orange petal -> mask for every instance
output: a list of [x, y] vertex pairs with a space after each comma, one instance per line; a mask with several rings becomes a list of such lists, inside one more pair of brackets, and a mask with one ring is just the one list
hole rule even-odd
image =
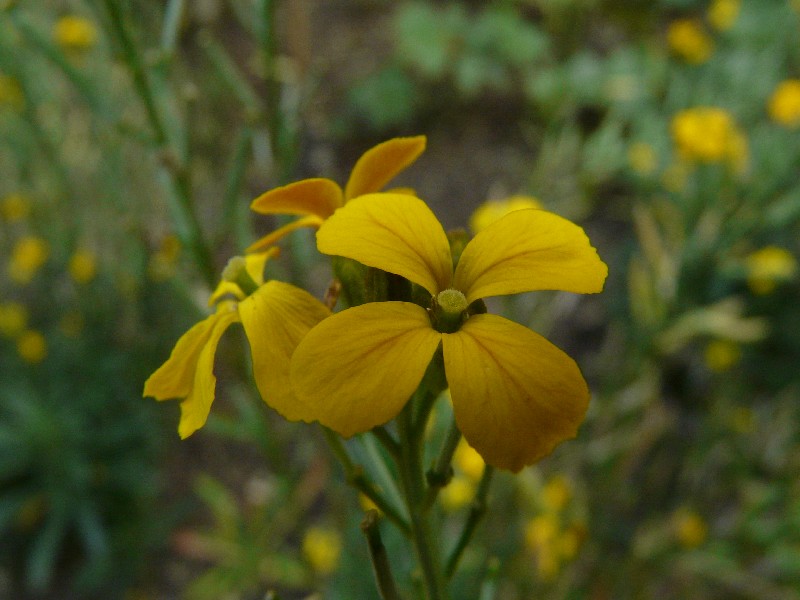
[[375, 302], [347, 309], [324, 320], [304, 337], [292, 358], [291, 379], [295, 392], [308, 410], [304, 420], [315, 420], [347, 437], [385, 423], [395, 417], [416, 390], [441, 339], [441, 335], [432, 329], [426, 311], [417, 305], [401, 302]]
[[337, 208], [343, 204], [343, 195], [340, 186], [331, 180], [323, 178], [312, 178], [303, 180], [270, 190], [255, 199], [251, 204], [251, 210], [263, 214], [282, 214], [315, 215], [323, 220], [332, 214]]
[[377, 145], [363, 154], [357, 162], [346, 185], [344, 195], [345, 199], [349, 200], [361, 195], [382, 190], [387, 183], [416, 160], [425, 149], [426, 141], [426, 136], [409, 137], [395, 138]]
[[569, 356], [533, 331], [496, 315], [481, 314], [470, 317], [457, 333], [443, 334], [443, 349], [445, 368], [457, 424], [471, 446], [477, 450], [488, 464], [515, 472], [547, 455], [562, 441], [574, 437], [588, 407], [589, 391], [577, 365]]
[[454, 287], [466, 294], [468, 302], [487, 297], [540, 290], [559, 290], [580, 293], [593, 293], [601, 291], [608, 271], [606, 264], [600, 259], [582, 228], [559, 216], [543, 210], [525, 209], [512, 212], [501, 218], [476, 235], [466, 246], [459, 260], [454, 277]]
[[289, 420], [300, 420], [309, 411], [301, 410], [290, 383], [290, 359], [300, 341], [312, 327], [330, 315], [330, 311], [320, 302], [304, 290], [283, 282], [269, 281], [239, 304], [239, 314], [251, 347], [254, 376], [260, 393], [264, 401]]
[[350, 201], [323, 224], [317, 233], [317, 244], [321, 252], [353, 259], [366, 265], [399, 275], [422, 286], [433, 295], [448, 287], [452, 279], [452, 260], [447, 237], [438, 220], [422, 200], [405, 194], [377, 193], [364, 195]]

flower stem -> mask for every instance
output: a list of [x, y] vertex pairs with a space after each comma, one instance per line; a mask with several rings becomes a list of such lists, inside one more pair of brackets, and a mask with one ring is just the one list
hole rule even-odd
[[451, 464], [453, 456], [462, 436], [453, 418], [449, 431], [441, 449], [437, 460], [433, 467], [427, 472], [426, 477], [429, 486], [426, 494], [425, 504], [428, 508], [434, 503], [439, 492], [450, 480], [452, 476]]
[[445, 570], [445, 574], [448, 579], [452, 577], [456, 570], [463, 552], [469, 543], [476, 527], [485, 513], [488, 493], [493, 473], [493, 467], [486, 465], [479, 486], [476, 496], [472, 504], [463, 529], [455, 546], [449, 556], [446, 563]]
[[396, 588], [386, 550], [381, 538], [378, 526], [379, 519], [378, 512], [374, 510], [368, 510], [361, 525], [362, 531], [366, 537], [374, 574], [380, 595], [383, 600], [401, 600]]

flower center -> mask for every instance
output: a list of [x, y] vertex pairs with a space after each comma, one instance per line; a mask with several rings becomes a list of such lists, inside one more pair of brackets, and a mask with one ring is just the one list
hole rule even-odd
[[434, 299], [431, 314], [432, 324], [437, 331], [444, 333], [452, 333], [458, 330], [467, 317], [467, 312], [468, 304], [466, 298], [462, 292], [454, 289], [448, 289], [439, 293]]

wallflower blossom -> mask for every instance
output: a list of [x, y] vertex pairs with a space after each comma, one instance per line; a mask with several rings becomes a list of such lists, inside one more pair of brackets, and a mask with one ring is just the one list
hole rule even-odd
[[739, 362], [742, 353], [740, 345], [733, 341], [724, 339], [715, 339], [708, 342], [704, 350], [704, 361], [707, 367], [712, 371], [719, 373], [727, 371]]
[[732, 27], [738, 18], [741, 7], [741, 0], [714, 0], [707, 11], [708, 21], [713, 27], [719, 31], [727, 31]]
[[96, 275], [97, 271], [97, 267], [95, 255], [88, 250], [82, 249], [75, 252], [70, 258], [68, 265], [68, 271], [71, 277], [76, 283], [83, 284], [90, 282]]
[[686, 508], [681, 508], [676, 510], [672, 517], [672, 523], [675, 536], [679, 543], [686, 548], [695, 548], [703, 544], [707, 537], [708, 531], [708, 527], [704, 519], [693, 510]]
[[19, 111], [24, 107], [25, 101], [24, 93], [18, 82], [15, 78], [0, 73], [0, 109], [6, 106], [14, 110]]
[[466, 439], [489, 464], [516, 472], [546, 455], [560, 442], [574, 436], [588, 406], [589, 390], [574, 360], [528, 328], [492, 314], [475, 314], [474, 303], [486, 297], [549, 289], [591, 294], [601, 291], [608, 270], [580, 227], [547, 211], [531, 209], [513, 211], [478, 234], [466, 245], [454, 270], [447, 234], [425, 203], [414, 196], [381, 192], [354, 199], [328, 219], [317, 232], [318, 249], [325, 254], [342, 256], [403, 277], [430, 293], [430, 310], [408, 301], [373, 302], [351, 307], [320, 322], [301, 342], [292, 358], [291, 381], [309, 420], [316, 420], [347, 437], [385, 423], [395, 417], [414, 393], [440, 344], [456, 422]]
[[726, 162], [738, 171], [744, 170], [748, 154], [747, 141], [729, 113], [721, 108], [701, 106], [682, 110], [674, 116], [671, 125], [672, 138], [680, 157], [687, 162], [712, 163]]
[[315, 572], [321, 575], [328, 575], [334, 572], [339, 564], [342, 548], [342, 541], [340, 536], [335, 530], [319, 527], [311, 527], [306, 532], [302, 541], [302, 549], [304, 556]]
[[768, 102], [767, 108], [770, 118], [777, 123], [786, 127], [794, 129], [800, 127], [800, 80], [796, 79], [790, 79], [782, 82], [775, 89]]
[[0, 213], [7, 222], [17, 222], [26, 219], [30, 213], [30, 200], [23, 195], [18, 193], [12, 193], [5, 196], [0, 203]]
[[[242, 323], [252, 354], [254, 375], [259, 392], [266, 403], [291, 421], [300, 419], [298, 403], [289, 384], [289, 360], [298, 342], [310, 328], [329, 314], [328, 309], [305, 291], [289, 284], [277, 281], [264, 282], [263, 273], [266, 261], [277, 254], [277, 247], [265, 253], [232, 259], [223, 276], [223, 280], [211, 296], [210, 303], [216, 303], [216, 312], [194, 326], [179, 339], [169, 358], [145, 383], [143, 396], [151, 396], [159, 400], [181, 397], [181, 417], [178, 431], [181, 438], [186, 438], [205, 424], [215, 395], [216, 380], [213, 371], [216, 348], [223, 333], [232, 323]], [[225, 300], [230, 294], [235, 300]]]
[[48, 259], [49, 255], [49, 247], [46, 241], [41, 238], [34, 236], [26, 236], [19, 239], [14, 246], [12, 250], [11, 260], [8, 265], [8, 272], [12, 280], [20, 284], [26, 284], [30, 282], [36, 273]]
[[382, 190], [393, 178], [415, 161], [425, 148], [426, 142], [425, 136], [395, 138], [377, 145], [363, 154], [355, 164], [344, 190], [334, 181], [324, 178], [305, 179], [264, 193], [252, 202], [251, 209], [260, 214], [283, 214], [302, 215], [298, 219], [272, 232], [249, 247], [247, 252], [254, 252], [270, 246], [289, 233], [302, 227], [318, 227], [340, 207], [357, 196]]
[[476, 482], [462, 474], [456, 474], [440, 492], [438, 499], [443, 509], [447, 512], [454, 512], [459, 510], [470, 503], [474, 499], [476, 491]]
[[766, 246], [748, 255], [745, 259], [745, 266], [747, 273], [747, 285], [753, 293], [759, 295], [765, 295], [774, 291], [779, 283], [789, 280], [797, 273], [798, 267], [795, 257], [786, 249], [774, 246]]
[[531, 196], [519, 195], [515, 195], [502, 200], [491, 200], [486, 202], [479, 206], [472, 215], [470, 219], [470, 227], [474, 233], [478, 233], [500, 218], [512, 211], [529, 208], [543, 208], [539, 200]]
[[95, 26], [89, 19], [75, 15], [65, 15], [56, 22], [53, 29], [53, 40], [63, 49], [69, 51], [84, 51], [89, 49], [94, 46], [97, 40], [97, 31]]
[[5, 337], [14, 338], [21, 334], [26, 328], [28, 320], [28, 312], [26, 307], [20, 303], [11, 301], [0, 304], [0, 333]]
[[47, 356], [47, 345], [45, 337], [39, 332], [34, 330], [27, 330], [21, 334], [17, 340], [17, 349], [18, 353], [23, 360], [31, 364], [38, 364]]
[[691, 19], [678, 19], [669, 24], [667, 32], [667, 42], [671, 51], [691, 64], [701, 64], [709, 59], [713, 51], [713, 41], [703, 29], [697, 20]]

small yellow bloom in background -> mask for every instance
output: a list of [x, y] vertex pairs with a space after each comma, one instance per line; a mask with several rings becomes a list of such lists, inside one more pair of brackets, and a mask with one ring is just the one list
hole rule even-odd
[[726, 162], [738, 171], [743, 170], [746, 165], [748, 154], [747, 141], [730, 114], [723, 109], [715, 107], [699, 106], [680, 111], [672, 118], [671, 131], [673, 141], [680, 157], [687, 162], [712, 163]]
[[445, 511], [452, 512], [459, 510], [470, 503], [475, 496], [476, 490], [475, 482], [471, 479], [463, 475], [455, 475], [445, 487], [441, 489], [439, 496], [439, 500]]
[[159, 248], [150, 256], [147, 269], [149, 277], [154, 281], [163, 281], [168, 279], [174, 275], [181, 250], [181, 244], [178, 238], [173, 235], [168, 235], [162, 240]]
[[34, 330], [27, 330], [21, 334], [17, 340], [17, 350], [22, 359], [31, 364], [38, 364], [47, 356], [47, 345], [45, 337], [39, 332]]
[[720, 31], [727, 31], [734, 25], [739, 15], [741, 7], [741, 0], [714, 0], [707, 11], [708, 20], [712, 27]]
[[13, 281], [22, 284], [28, 284], [36, 273], [46, 261], [49, 255], [49, 248], [47, 242], [41, 238], [33, 236], [27, 236], [18, 240], [13, 248], [11, 259], [8, 265], [9, 275]]
[[635, 142], [629, 146], [627, 155], [629, 164], [636, 173], [642, 176], [647, 176], [653, 174], [658, 164], [658, 158], [655, 150], [652, 145], [642, 142]]
[[28, 319], [28, 313], [27, 309], [23, 304], [16, 302], [5, 302], [0, 305], [0, 334], [8, 338], [15, 338], [21, 334], [26, 328]]
[[506, 199], [500, 200], [491, 200], [484, 203], [477, 208], [470, 218], [470, 226], [473, 232], [477, 233], [483, 230], [496, 221], [507, 214], [514, 211], [524, 209], [539, 209], [543, 208], [539, 200], [531, 196], [519, 195], [515, 195]]
[[0, 203], [0, 213], [7, 222], [15, 222], [24, 220], [29, 216], [31, 203], [29, 199], [23, 195], [18, 193], [13, 193], [5, 196]]
[[708, 526], [704, 519], [695, 511], [685, 508], [681, 508], [674, 513], [672, 519], [673, 532], [678, 542], [684, 547], [689, 549], [698, 547], [704, 543], [708, 534]]
[[53, 40], [63, 49], [69, 51], [84, 51], [93, 47], [96, 43], [98, 35], [97, 30], [93, 22], [83, 17], [75, 15], [65, 15], [56, 22], [53, 29]]
[[342, 549], [342, 543], [340, 534], [332, 529], [317, 527], [311, 527], [306, 532], [302, 541], [302, 550], [305, 558], [316, 573], [323, 576], [333, 573], [338, 566]]
[[704, 360], [706, 365], [710, 370], [718, 373], [727, 371], [739, 362], [742, 353], [739, 344], [730, 340], [720, 339], [716, 339], [710, 341], [706, 346], [704, 352]]
[[567, 478], [562, 475], [555, 475], [548, 480], [542, 490], [541, 499], [545, 509], [555, 512], [559, 512], [563, 510], [572, 497], [572, 486]]
[[0, 72], [0, 108], [6, 106], [14, 110], [21, 110], [25, 103], [24, 94], [17, 80], [12, 77], [4, 75]]
[[692, 19], [678, 19], [669, 24], [667, 32], [667, 43], [672, 52], [691, 64], [700, 64], [708, 60], [713, 52], [713, 41], [702, 27], [699, 21]]
[[69, 274], [76, 283], [83, 284], [90, 282], [96, 276], [97, 270], [96, 256], [88, 250], [82, 249], [75, 252], [70, 258], [68, 265]]
[[374, 510], [381, 514], [383, 513], [378, 506], [374, 503], [375, 502], [363, 493], [359, 493], [358, 498], [359, 504], [364, 511]]
[[467, 477], [473, 481], [477, 481], [481, 479], [485, 468], [485, 462], [478, 452], [470, 446], [466, 441], [462, 439], [456, 449], [453, 459], [453, 463], [456, 468]]
[[767, 109], [769, 115], [772, 120], [779, 124], [793, 129], [800, 127], [800, 80], [796, 79], [782, 81], [775, 89], [768, 102]]
[[759, 295], [765, 295], [774, 291], [780, 283], [788, 281], [796, 275], [798, 268], [797, 261], [791, 252], [783, 248], [774, 246], [767, 246], [748, 255], [745, 259], [745, 266], [747, 273], [747, 285], [753, 293]]
[[[254, 252], [263, 250], [297, 229], [308, 227], [317, 228], [340, 207], [359, 196], [380, 191], [394, 178], [414, 162], [426, 148], [426, 136], [394, 138], [375, 146], [364, 153], [358, 160], [352, 170], [344, 189], [332, 180], [324, 178], [306, 179], [273, 189], [256, 198], [250, 206], [253, 211], [264, 215], [279, 214], [297, 215], [301, 217], [261, 238], [248, 248], [246, 252]], [[408, 190], [402, 190], [403, 193], [413, 194]]]

